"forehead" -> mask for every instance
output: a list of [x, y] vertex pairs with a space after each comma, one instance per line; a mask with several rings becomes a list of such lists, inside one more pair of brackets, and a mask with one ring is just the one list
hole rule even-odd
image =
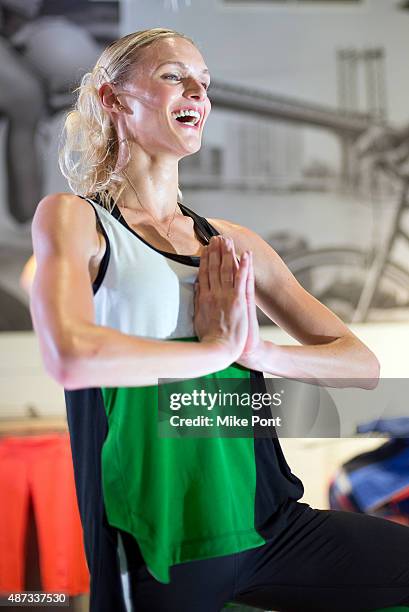
[[165, 62], [181, 62], [192, 68], [202, 70], [206, 67], [203, 57], [197, 48], [189, 41], [180, 37], [159, 39], [147, 47], [141, 50], [140, 61], [140, 66], [144, 67], [150, 71], [154, 70], [161, 64]]

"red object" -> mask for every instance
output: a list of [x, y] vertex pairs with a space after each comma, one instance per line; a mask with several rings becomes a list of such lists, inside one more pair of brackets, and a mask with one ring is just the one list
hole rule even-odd
[[83, 536], [76, 496], [71, 451], [68, 433], [57, 434], [24, 436], [6, 436], [0, 439], [0, 593], [24, 591], [25, 565], [25, 547], [30, 495], [32, 499], [37, 532], [42, 586], [44, 592], [59, 592], [74, 596], [89, 591], [89, 574], [83, 544]]

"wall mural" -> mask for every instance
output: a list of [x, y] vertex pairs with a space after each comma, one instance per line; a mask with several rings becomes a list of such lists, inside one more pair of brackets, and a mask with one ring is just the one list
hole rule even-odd
[[[396, 112], [408, 88], [405, 71], [399, 85], [391, 71], [392, 59], [407, 54], [405, 39], [397, 34], [394, 19], [409, 31], [409, 3], [391, 0], [383, 4], [384, 11], [372, 15], [372, 7], [381, 7], [381, 2], [292, 2], [287, 17], [283, 12], [271, 13], [271, 42], [259, 33], [270, 22], [255, 9], [257, 2], [141, 0], [137, 3], [125, 3], [124, 32], [160, 25], [183, 31], [197, 40], [214, 77], [209, 92], [213, 110], [206, 128], [201, 152], [180, 162], [180, 180], [186, 204], [209, 217], [225, 217], [256, 230], [276, 249], [305, 288], [330, 307], [346, 322], [409, 320], [409, 267], [407, 253], [409, 234], [407, 223], [409, 164], [409, 129], [402, 112]], [[92, 66], [105, 43], [119, 35], [119, 2], [87, 0], [1, 0], [0, 91], [2, 158], [0, 165], [0, 267], [0, 331], [32, 329], [23, 277], [29, 273], [31, 249], [30, 224], [37, 203], [45, 193], [68, 189], [57, 168], [56, 155], [61, 117], [72, 101], [72, 92], [81, 75]], [[282, 22], [311, 26], [311, 15], [324, 26], [314, 32], [308, 45], [294, 53], [296, 39], [276, 36], [272, 29]], [[317, 90], [307, 83], [302, 54], [312, 64], [316, 61]], [[335, 27], [341, 16], [355, 24], [353, 34], [346, 28], [329, 40], [329, 30]], [[237, 64], [239, 37], [231, 33], [240, 31], [245, 22], [247, 51]], [[327, 74], [320, 74], [319, 45], [325, 45]], [[233, 25], [230, 34], [226, 26], [228, 17]], [[260, 323], [268, 323], [261, 312]]]
[[[51, 157], [49, 147], [51, 139], [55, 137], [55, 120], [60, 118], [73, 101], [72, 93], [83, 73], [93, 66], [103, 47], [119, 35], [119, 1], [63, 0], [0, 0], [0, 101], [2, 146], [0, 176], [1, 207], [0, 238], [0, 331], [27, 330], [32, 328], [28, 307], [28, 300], [24, 287], [24, 267], [32, 252], [30, 233], [31, 222], [37, 203], [50, 190], [49, 171]], [[67, 190], [62, 182], [61, 189]]]

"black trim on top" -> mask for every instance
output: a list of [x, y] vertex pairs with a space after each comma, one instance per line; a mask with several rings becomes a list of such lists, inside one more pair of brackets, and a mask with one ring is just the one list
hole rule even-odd
[[199, 231], [200, 234], [208, 245], [211, 237], [214, 236], [220, 235], [216, 228], [208, 222], [206, 218], [200, 216], [192, 210], [184, 205], [179, 203], [182, 212], [188, 216], [192, 217], [195, 223], [195, 229]]
[[[185, 255], [164, 251], [155, 247], [148, 242], [132, 228], [127, 223], [116, 204], [114, 204], [111, 213], [117, 221], [121, 223], [124, 227], [151, 249], [168, 258], [183, 264], [199, 267], [200, 263], [200, 257], [195, 255]], [[199, 239], [204, 240], [207, 245], [209, 241], [208, 232], [211, 236], [219, 234], [216, 229], [207, 222], [207, 220], [201, 217], [182, 204], [178, 203], [183, 215], [193, 218], [195, 231]]]
[[[150, 248], [166, 257], [184, 264], [199, 267], [200, 263], [200, 257], [192, 255], [185, 255], [163, 251], [153, 246], [149, 243], [132, 228], [126, 222], [117, 205], [112, 201], [112, 205], [111, 215], [129, 231]], [[77, 196], [89, 203], [92, 207], [96, 217], [96, 221], [105, 239], [106, 245], [106, 249], [100, 264], [97, 276], [92, 286], [94, 296], [101, 286], [106, 274], [110, 258], [111, 250], [110, 242], [104, 226], [99, 217], [95, 204], [102, 207], [97, 194], [95, 199], [79, 195]], [[196, 234], [201, 241], [208, 244], [211, 237], [220, 233], [208, 222], [206, 218], [202, 217], [186, 206], [178, 202], [178, 204], [183, 214], [192, 218], [194, 222], [194, 227]]]
[[106, 231], [99, 217], [97, 212], [94, 207], [94, 210], [97, 220], [99, 226], [105, 239], [106, 243], [106, 249], [102, 259], [100, 265], [97, 276], [92, 286], [94, 294], [95, 295], [100, 287], [105, 277], [108, 266], [109, 261], [111, 252], [110, 242]]
[[103, 496], [101, 455], [103, 445], [108, 433], [108, 423], [101, 390], [100, 388], [85, 388], [76, 390], [64, 390], [76, 489], [79, 510], [84, 533], [85, 552], [90, 573], [90, 597], [89, 612], [127, 612], [128, 608], [123, 600], [119, 558], [117, 550], [118, 542], [117, 530], [108, 523]]
[[102, 259], [100, 263], [98, 273], [96, 278], [92, 285], [93, 293], [95, 295], [102, 284], [106, 274], [110, 257], [111, 251], [110, 242], [106, 231], [104, 226], [99, 217], [97, 210], [92, 202], [91, 198], [87, 198], [83, 196], [78, 196], [88, 202], [92, 207], [95, 213], [97, 226], [99, 227], [104, 237], [106, 244], [106, 249]]

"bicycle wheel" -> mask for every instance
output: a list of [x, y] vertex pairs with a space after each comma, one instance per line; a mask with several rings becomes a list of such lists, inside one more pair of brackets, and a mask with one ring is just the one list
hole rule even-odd
[[[295, 276], [304, 287], [332, 310], [346, 322], [351, 322], [361, 294], [371, 261], [368, 253], [355, 248], [342, 247], [340, 248], [325, 248], [301, 251], [288, 255], [285, 259], [286, 264]], [[387, 262], [381, 279], [372, 300], [371, 307], [366, 320], [372, 321], [404, 319], [409, 319], [409, 271], [397, 263]]]

